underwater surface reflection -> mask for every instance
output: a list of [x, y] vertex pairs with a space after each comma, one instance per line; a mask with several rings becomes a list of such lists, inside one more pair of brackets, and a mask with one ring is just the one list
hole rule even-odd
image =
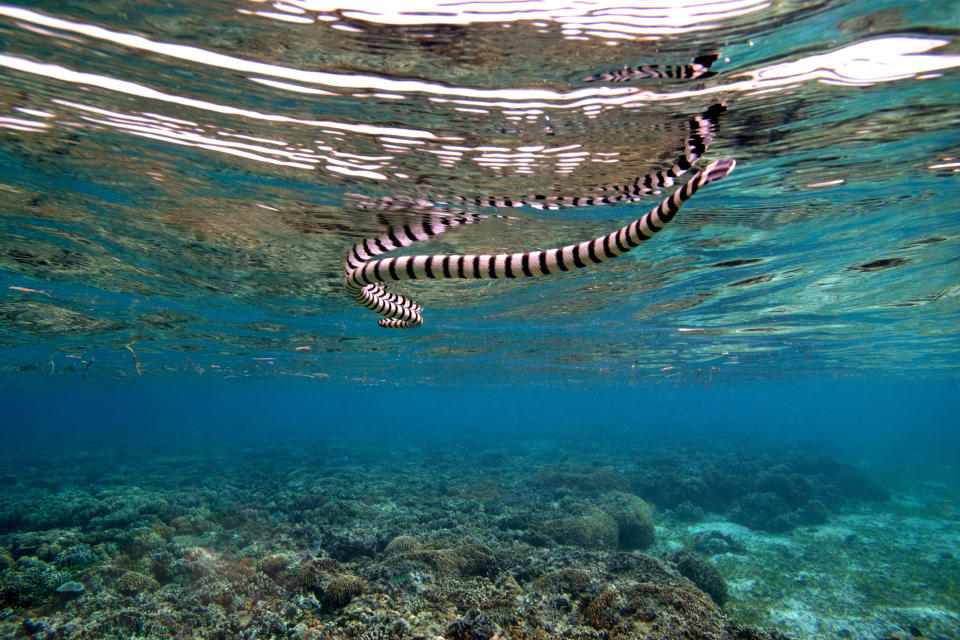
[[[957, 65], [948, 5], [869, 7], [860, 3], [738, 2], [620, 5], [613, 3], [467, 3], [406, 7], [289, 2], [2, 5], [3, 189], [5, 375], [207, 375], [225, 376], [302, 375], [352, 381], [474, 379], [475, 362], [495, 364], [519, 380], [536, 375], [692, 382], [716, 369], [735, 380], [884, 371], [893, 360], [923, 376], [955, 369], [957, 295], [955, 153]], [[622, 259], [569, 274], [526, 280], [386, 285], [436, 311], [419, 331], [391, 337], [373, 329], [343, 288], [343, 264], [353, 244], [397, 229], [457, 226], [450, 234], [418, 242], [406, 253], [483, 255], [549, 249], [602, 236], [638, 217], [710, 160], [736, 158], [738, 171], [697, 195], [662, 236]], [[726, 110], [702, 136], [690, 122], [713, 105]], [[408, 371], [383, 363], [382, 349], [431, 366]]]

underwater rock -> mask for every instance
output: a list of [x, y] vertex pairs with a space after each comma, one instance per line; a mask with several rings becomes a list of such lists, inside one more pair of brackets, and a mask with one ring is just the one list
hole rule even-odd
[[16, 534], [12, 537], [11, 556], [16, 559], [27, 556], [37, 556], [40, 550], [46, 542], [45, 538], [42, 534], [35, 532], [24, 532]]
[[31, 634], [39, 633], [43, 631], [45, 626], [43, 619], [25, 618], [22, 623], [22, 626], [24, 630]]
[[[675, 517], [682, 520], [700, 520], [697, 510], [726, 514], [731, 519], [752, 528], [778, 532], [790, 530], [800, 524], [813, 524], [853, 502], [864, 500], [881, 501], [889, 499], [888, 492], [867, 479], [855, 468], [823, 454], [798, 448], [771, 447], [754, 450], [724, 450], [713, 447], [675, 446], [652, 451], [637, 461], [637, 471], [630, 473], [630, 482], [636, 494], [660, 508], [672, 509]], [[766, 504], [762, 506], [757, 494], [765, 495]], [[826, 514], [818, 505], [826, 507]]]
[[544, 547], [549, 546], [555, 542], [548, 535], [538, 528], [538, 521], [532, 510], [524, 509], [515, 510], [511, 509], [497, 519], [496, 524], [497, 528], [507, 534], [510, 538], [522, 541], [533, 547]]
[[363, 558], [374, 556], [377, 540], [374, 532], [363, 530], [352, 530], [335, 535], [331, 541], [328, 550], [331, 556], [342, 562], [348, 562]]
[[616, 549], [619, 541], [619, 533], [617, 523], [612, 516], [600, 509], [590, 509], [580, 515], [545, 521], [540, 526], [541, 531], [550, 536], [560, 544], [582, 547], [588, 549]]
[[814, 468], [820, 476], [831, 484], [833, 491], [841, 496], [862, 500], [883, 502], [890, 499], [889, 491], [872, 482], [851, 465], [827, 458], [824, 458], [812, 464], [817, 464]]
[[763, 530], [774, 533], [788, 531], [794, 528], [799, 520], [797, 513], [776, 493], [769, 492], [765, 493], [753, 493], [748, 495], [741, 500], [729, 515], [730, 520], [753, 529]]
[[497, 503], [503, 496], [507, 492], [504, 488], [494, 482], [486, 481], [478, 481], [458, 489], [457, 493], [464, 498], [475, 500], [486, 504]]
[[635, 492], [645, 499], [650, 501], [659, 508], [675, 508], [682, 503], [689, 503], [709, 510], [715, 501], [707, 482], [701, 476], [702, 471], [697, 471], [693, 473], [683, 473], [673, 469], [648, 469], [633, 481]]
[[629, 491], [629, 483], [625, 477], [615, 471], [599, 467], [559, 466], [553, 466], [538, 471], [534, 481], [543, 486], [559, 489], [565, 489], [588, 493], [595, 492], [604, 492], [612, 490]]
[[499, 626], [486, 615], [481, 612], [476, 615], [458, 620], [448, 626], [445, 633], [446, 640], [490, 640], [502, 632]]
[[613, 518], [617, 525], [619, 549], [624, 550], [646, 549], [652, 545], [654, 540], [654, 529], [652, 509], [645, 501], [633, 494], [616, 491], [603, 495], [597, 505], [605, 512]]
[[289, 559], [281, 555], [271, 555], [258, 559], [255, 563], [255, 568], [267, 575], [272, 580], [277, 583], [281, 582], [290, 565]]
[[687, 500], [686, 500], [677, 505], [673, 510], [673, 516], [678, 520], [688, 522], [694, 522], [702, 520], [705, 516], [704, 510], [700, 507]]
[[309, 560], [287, 569], [285, 581], [287, 588], [292, 591], [317, 593], [322, 594], [324, 585], [332, 579], [330, 575], [337, 575], [345, 572], [344, 567], [333, 558], [323, 557]]
[[492, 577], [499, 571], [499, 563], [493, 551], [488, 547], [470, 542], [445, 551], [440, 557], [440, 563], [436, 566], [441, 573], [456, 572], [463, 576], [483, 576]]
[[55, 591], [60, 596], [69, 598], [81, 595], [85, 592], [85, 588], [83, 584], [73, 581], [69, 581], [60, 585]]
[[493, 551], [484, 545], [469, 543], [454, 547], [435, 549], [426, 549], [389, 555], [384, 558], [382, 567], [386, 569], [385, 575], [389, 575], [392, 579], [398, 576], [408, 576], [434, 573], [438, 576], [453, 578], [457, 576], [464, 577], [479, 576], [491, 578], [500, 572], [500, 563]]
[[158, 531], [150, 529], [138, 531], [123, 547], [124, 553], [134, 560], [138, 560], [166, 551], [168, 542], [166, 538]]
[[211, 522], [199, 514], [190, 514], [188, 515], [180, 516], [173, 519], [170, 524], [178, 534], [197, 535], [211, 530], [213, 526]]
[[536, 520], [533, 514], [527, 509], [518, 509], [514, 510], [510, 510], [497, 519], [497, 526], [500, 530], [507, 531], [523, 531], [533, 528], [536, 524]]
[[[584, 611], [584, 619], [593, 628], [607, 631], [608, 640], [631, 640], [654, 637], [658, 640], [676, 640], [692, 638], [709, 638], [719, 640], [731, 640], [744, 637], [739, 626], [724, 618], [712, 601], [693, 587], [665, 584], [642, 583], [634, 585], [614, 588], [602, 593], [591, 601]], [[768, 637], [760, 632], [751, 637], [758, 639]]]
[[726, 582], [721, 573], [714, 565], [698, 556], [690, 550], [681, 550], [672, 555], [669, 559], [676, 567], [679, 573], [690, 580], [700, 589], [709, 595], [716, 604], [722, 606], [728, 598], [728, 590]]
[[290, 591], [299, 592], [319, 592], [322, 587], [321, 574], [309, 561], [290, 568], [286, 575], [286, 586]]
[[[323, 521], [319, 513], [294, 513], [298, 489], [285, 489], [285, 482], [243, 483], [249, 470], [223, 464], [224, 479], [209, 476], [209, 464], [197, 465], [196, 474], [210, 483], [172, 490], [163, 468], [152, 478], [123, 472], [164, 499], [143, 499], [142, 504], [172, 504], [160, 523], [145, 513], [124, 530], [78, 527], [10, 533], [0, 543], [0, 572], [17, 571], [13, 550], [57, 575], [47, 596], [28, 605], [9, 603], [6, 590], [0, 608], [0, 637], [29, 637], [21, 623], [27, 614], [44, 627], [36, 637], [81, 640], [94, 623], [101, 636], [166, 640], [201, 636], [210, 640], [281, 637], [393, 640], [466, 638], [600, 640], [695, 637], [713, 640], [768, 640], [775, 635], [735, 626], [718, 606], [724, 599], [722, 576], [710, 574], [713, 564], [687, 552], [660, 559], [616, 549], [643, 548], [653, 532], [650, 502], [629, 491], [596, 486], [592, 479], [610, 472], [592, 467], [562, 467], [558, 486], [530, 481], [530, 471], [553, 457], [532, 458], [526, 467], [478, 470], [457, 451], [440, 469], [414, 464], [396, 470], [387, 462], [376, 487], [348, 485], [349, 474], [303, 465], [303, 486], [311, 486], [317, 504], [348, 506], [357, 516], [343, 524]], [[791, 455], [725, 456], [705, 450], [706, 463], [695, 480], [678, 491], [702, 492], [703, 504], [678, 502], [665, 524], [670, 539], [684, 539], [691, 529], [676, 520], [686, 510], [699, 519], [706, 504], [722, 505], [709, 511], [725, 515], [736, 504], [761, 527], [782, 514], [804, 525], [844, 507], [844, 467], [804, 467]], [[741, 552], [744, 546], [717, 523], [718, 532], [701, 525], [690, 546], [703, 555]], [[139, 495], [139, 491], [119, 489], [76, 501], [103, 515], [124, 511], [113, 497]], [[780, 541], [757, 535], [755, 555], [721, 559], [724, 567], [760, 561]], [[634, 477], [653, 472], [673, 483], [672, 470], [647, 469], [631, 457], [616, 463]], [[747, 586], [743, 597], [765, 602], [783, 598]], [[688, 449], [672, 469], [687, 473], [686, 461], [702, 461]], [[477, 478], [488, 476], [508, 490], [501, 496]], [[765, 606], [740, 600], [730, 616]], [[266, 471], [286, 479], [285, 465], [275, 464]], [[13, 573], [2, 573], [0, 589], [7, 590]], [[343, 561], [325, 555], [338, 543]], [[831, 527], [813, 533], [815, 537], [836, 535]], [[860, 553], [864, 543], [840, 551]], [[437, 490], [437, 484], [465, 489]]]
[[560, 613], [570, 613], [573, 609], [573, 604], [568, 596], [561, 594], [551, 598], [549, 602], [549, 606]]
[[829, 519], [830, 514], [828, 509], [824, 503], [815, 498], [806, 502], [800, 509], [798, 514], [800, 523], [808, 525], [825, 524]]
[[809, 481], [801, 475], [792, 471], [785, 465], [778, 465], [758, 475], [756, 482], [756, 490], [760, 493], [774, 493], [790, 506], [796, 508], [800, 506], [811, 497], [813, 490]]
[[463, 577], [472, 576], [482, 576], [491, 577], [496, 574], [499, 569], [499, 562], [491, 549], [482, 545], [470, 543], [451, 548], [434, 550], [418, 553], [407, 554], [408, 557], [425, 557], [440, 575], [458, 574]]
[[19, 530], [24, 526], [25, 521], [20, 510], [13, 505], [0, 505], [0, 535], [5, 535]]
[[600, 577], [588, 569], [572, 567], [549, 572], [539, 577], [532, 583], [531, 588], [535, 591], [539, 591], [548, 594], [563, 594], [579, 599], [590, 592], [593, 586], [600, 583]]
[[705, 555], [716, 555], [722, 553], [737, 553], [745, 551], [745, 547], [742, 543], [731, 536], [722, 532], [714, 530], [710, 530], [697, 535], [694, 540], [694, 549], [698, 552]]
[[182, 564], [189, 572], [192, 581], [198, 581], [204, 578], [223, 575], [228, 573], [230, 561], [216, 550], [204, 547], [192, 547], [184, 551]]
[[[353, 522], [362, 517], [364, 510], [363, 505], [355, 501], [351, 500], [334, 499], [325, 501], [319, 506], [309, 512], [320, 521], [333, 524], [344, 525], [348, 525]], [[301, 500], [305, 504], [310, 504], [312, 497], [306, 496]]]

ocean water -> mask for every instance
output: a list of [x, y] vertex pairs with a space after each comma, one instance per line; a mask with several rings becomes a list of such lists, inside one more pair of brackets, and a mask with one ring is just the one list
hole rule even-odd
[[144, 1], [0, 3], [0, 638], [570, 639], [685, 638], [960, 638], [960, 5], [956, 2], [810, 2], [745, 0], [476, 2]]

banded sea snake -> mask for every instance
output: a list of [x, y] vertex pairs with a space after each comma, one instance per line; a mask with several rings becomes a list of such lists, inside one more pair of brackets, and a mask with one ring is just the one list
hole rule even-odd
[[584, 82], [604, 81], [611, 82], [623, 82], [636, 79], [651, 78], [660, 79], [689, 80], [709, 77], [714, 75], [709, 69], [719, 56], [714, 53], [698, 56], [691, 64], [669, 66], [659, 65], [643, 65], [635, 67], [629, 67], [582, 78]]
[[[383, 282], [413, 279], [471, 279], [537, 277], [587, 267], [627, 253], [665, 227], [682, 207], [700, 188], [729, 174], [735, 167], [735, 159], [725, 158], [707, 165], [644, 216], [611, 233], [584, 242], [546, 250], [498, 254], [446, 254], [403, 256], [375, 260], [378, 255], [428, 239], [460, 224], [469, 224], [488, 216], [458, 211], [453, 215], [428, 217], [419, 224], [393, 228], [378, 238], [366, 239], [355, 245], [346, 262], [346, 291], [358, 304], [382, 316], [378, 325], [387, 328], [414, 328], [422, 325], [421, 306], [404, 296], [387, 291]], [[693, 119], [696, 125], [684, 145], [684, 154], [670, 169], [645, 176], [628, 185], [600, 188], [596, 191], [613, 192], [608, 195], [525, 199], [520, 201], [476, 199], [472, 202], [497, 206], [521, 206], [525, 204], [542, 208], [557, 208], [634, 200], [645, 194], [658, 192], [656, 187], [673, 185], [673, 179], [688, 171], [706, 150], [712, 140], [716, 125], [716, 118], [725, 108], [715, 104], [709, 111]]]

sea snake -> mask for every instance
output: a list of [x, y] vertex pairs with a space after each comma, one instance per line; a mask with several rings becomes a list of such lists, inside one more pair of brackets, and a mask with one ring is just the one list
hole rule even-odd
[[[704, 184], [723, 176], [705, 169], [645, 217], [610, 235], [588, 242], [552, 250], [494, 256], [422, 256], [373, 260], [378, 255], [428, 239], [460, 224], [472, 224], [490, 216], [444, 207], [444, 202], [388, 197], [363, 201], [362, 208], [396, 209], [427, 214], [419, 224], [391, 228], [378, 238], [368, 238], [355, 245], [346, 262], [346, 289], [355, 301], [383, 316], [379, 326], [391, 328], [412, 328], [420, 325], [422, 307], [400, 295], [387, 292], [382, 282], [420, 278], [463, 278], [530, 277], [587, 266], [583, 258], [594, 264], [628, 251], [657, 231], [670, 220], [685, 200]], [[646, 195], [660, 193], [660, 188], [670, 186], [693, 166], [707, 150], [715, 137], [720, 117], [727, 108], [718, 102], [688, 122], [689, 130], [681, 155], [670, 168], [637, 178], [631, 183], [593, 188], [589, 195], [567, 196], [532, 196], [520, 199], [471, 198], [452, 197], [453, 202], [500, 207], [528, 206], [546, 209], [636, 201]], [[640, 223], [644, 222], [648, 235], [639, 235]], [[636, 224], [638, 232], [632, 234], [627, 231]], [[599, 243], [607, 239], [601, 255]], [[723, 174], [733, 170], [733, 160]], [[434, 271], [434, 262], [439, 262], [440, 271]], [[580, 257], [580, 246], [586, 254]]]
[[659, 231], [671, 221], [683, 204], [703, 186], [728, 175], [735, 168], [735, 159], [725, 158], [711, 163], [697, 173], [647, 214], [612, 233], [587, 241], [558, 248], [530, 252], [490, 255], [455, 254], [404, 256], [371, 260], [376, 255], [429, 238], [449, 228], [453, 223], [425, 221], [413, 229], [407, 224], [399, 234], [395, 229], [373, 241], [365, 240], [355, 246], [347, 262], [346, 290], [357, 303], [381, 315], [379, 326], [389, 328], [413, 328], [422, 325], [421, 306], [403, 296], [386, 292], [383, 282], [427, 278], [455, 278], [468, 279], [532, 277], [557, 273], [600, 263], [628, 252]]
[[705, 54], [694, 59], [691, 64], [671, 66], [657, 65], [644, 65], [636, 67], [626, 67], [622, 69], [586, 77], [581, 80], [587, 82], [599, 81], [620, 82], [644, 78], [688, 80], [715, 75], [708, 70], [718, 58], [718, 54]]
[[524, 205], [539, 209], [557, 210], [562, 208], [615, 203], [639, 200], [648, 195], [660, 193], [660, 189], [674, 185], [674, 180], [690, 169], [709, 147], [716, 134], [720, 117], [726, 112], [726, 106], [720, 102], [709, 107], [705, 112], [690, 119], [688, 123], [689, 132], [685, 141], [682, 154], [669, 169], [645, 175], [625, 184], [595, 187], [588, 193], [572, 196], [534, 195], [519, 199], [469, 197], [451, 196], [452, 201], [480, 206], [505, 207], [518, 207]]

